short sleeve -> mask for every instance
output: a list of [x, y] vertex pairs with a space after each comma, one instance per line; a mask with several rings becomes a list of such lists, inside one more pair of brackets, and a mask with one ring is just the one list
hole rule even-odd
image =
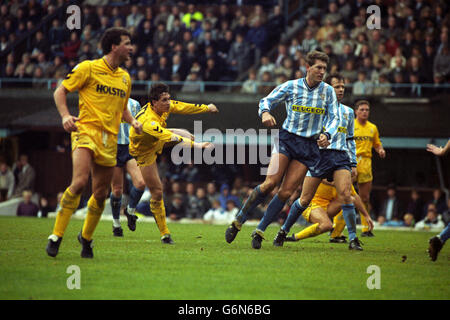
[[69, 72], [64, 80], [63, 79], [62, 85], [70, 92], [78, 90], [84, 87], [88, 80], [89, 79], [91, 70], [90, 61], [87, 60], [82, 62], [77, 65]]

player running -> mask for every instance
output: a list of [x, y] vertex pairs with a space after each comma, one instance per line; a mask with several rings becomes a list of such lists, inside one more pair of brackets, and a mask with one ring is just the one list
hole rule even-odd
[[330, 145], [325, 149], [320, 149], [320, 160], [315, 169], [310, 171], [311, 176], [307, 176], [304, 181], [300, 198], [293, 203], [287, 218], [277, 234], [273, 242], [273, 246], [282, 246], [289, 230], [299, 217], [308, 207], [323, 178], [334, 182], [340, 202], [342, 203], [343, 216], [347, 226], [349, 234], [349, 250], [362, 250], [359, 240], [356, 236], [356, 214], [351, 194], [352, 186], [352, 174], [355, 170], [356, 164], [356, 150], [353, 138], [354, 130], [354, 113], [352, 109], [340, 103], [344, 96], [345, 86], [343, 77], [338, 74], [329, 75], [328, 81], [336, 93], [338, 104], [339, 119], [337, 131], [337, 134], [332, 137]]
[[278, 193], [274, 196], [257, 228], [252, 234], [252, 245], [253, 249], [259, 249], [264, 238], [264, 231], [280, 212], [289, 198], [302, 182], [308, 170], [315, 170], [320, 157], [319, 147], [326, 147], [331, 139], [336, 134], [338, 119], [338, 104], [335, 92], [332, 87], [322, 81], [330, 58], [325, 53], [317, 51], [310, 51], [306, 57], [307, 65], [307, 77], [288, 81], [278, 86], [266, 97], [259, 102], [259, 113], [265, 126], [271, 127], [276, 125], [276, 119], [269, 113], [281, 102], [285, 103], [287, 115], [279, 135], [279, 146], [274, 147], [265, 181], [256, 187], [238, 213], [235, 219], [225, 232], [225, 238], [228, 243], [232, 242], [254, 208], [264, 201], [265, 197], [282, 181]]
[[[360, 100], [355, 103], [355, 115], [356, 113], [355, 130], [356, 154], [357, 158], [357, 178], [358, 192], [368, 211], [370, 212], [370, 193], [371, 193], [373, 177], [372, 172], [372, 148], [377, 152], [381, 159], [385, 158], [386, 154], [379, 137], [379, 132], [377, 126], [369, 121], [370, 103], [365, 100]], [[372, 231], [368, 230], [368, 224], [363, 215], [361, 215], [361, 222], [363, 226], [361, 237], [374, 237]]]
[[[124, 213], [127, 218], [128, 227], [131, 231], [135, 231], [137, 217], [134, 213], [137, 205], [140, 200], [145, 189], [145, 184], [140, 171], [137, 166], [136, 161], [129, 153], [129, 133], [130, 125], [124, 121], [120, 126], [118, 137], [117, 156], [117, 162], [114, 170], [112, 179], [110, 201], [113, 220], [113, 235], [117, 237], [123, 237], [123, 230], [120, 223], [120, 211], [122, 203], [122, 199], [124, 180], [124, 169], [131, 176], [132, 185], [129, 194], [129, 199], [128, 204], [124, 211]], [[127, 107], [134, 118], [142, 107], [139, 102], [130, 98], [128, 101]]]
[[168, 86], [162, 83], [152, 84], [149, 93], [149, 101], [141, 110], [136, 117], [143, 125], [143, 132], [138, 132], [133, 128], [130, 129], [130, 154], [135, 157], [138, 166], [151, 195], [150, 204], [150, 210], [154, 216], [156, 222], [160, 232], [162, 243], [169, 244], [173, 243], [170, 233], [166, 223], [166, 214], [163, 199], [163, 187], [158, 173], [156, 159], [164, 147], [176, 145], [181, 143], [185, 147], [197, 148], [201, 149], [208, 148], [213, 148], [212, 144], [208, 142], [199, 143], [194, 142], [191, 135], [183, 136], [179, 134], [183, 132], [166, 129], [166, 121], [171, 113], [186, 114], [196, 114], [208, 112], [217, 113], [218, 111], [217, 107], [213, 104], [206, 105], [202, 104], [193, 104], [171, 100]]

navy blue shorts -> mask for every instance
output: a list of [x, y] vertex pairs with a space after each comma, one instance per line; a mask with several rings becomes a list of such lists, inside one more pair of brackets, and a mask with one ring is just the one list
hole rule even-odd
[[320, 158], [319, 148], [317, 144], [317, 140], [313, 138], [305, 138], [289, 132], [281, 128], [279, 135], [279, 144], [277, 149], [276, 147], [276, 152], [286, 155], [290, 160], [296, 160], [303, 164], [307, 167], [312, 171], [314, 171], [317, 165]]
[[118, 144], [116, 162], [116, 167], [124, 167], [129, 160], [133, 159], [133, 158], [129, 153], [129, 145], [124, 145]]
[[320, 160], [316, 167], [316, 170], [311, 170], [311, 176], [316, 177], [323, 178], [321, 179], [327, 178], [328, 181], [333, 181], [333, 174], [335, 171], [343, 169], [351, 171], [351, 163], [347, 153], [344, 151], [328, 149], [320, 149]]

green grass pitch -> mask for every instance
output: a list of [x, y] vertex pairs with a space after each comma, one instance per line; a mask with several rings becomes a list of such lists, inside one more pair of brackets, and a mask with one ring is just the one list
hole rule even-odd
[[[72, 219], [61, 245], [59, 255], [55, 258], [48, 257], [45, 251], [48, 236], [52, 230], [54, 219], [2, 217], [0, 221], [0, 299], [118, 299], [197, 300], [223, 299], [230, 300], [250, 300], [351, 299], [450, 299], [450, 276], [449, 272], [450, 250], [448, 245], [443, 248], [436, 262], [431, 262], [426, 252], [428, 240], [435, 233], [387, 231], [376, 230], [374, 238], [364, 238], [364, 252], [349, 251], [347, 244], [330, 244], [326, 235], [295, 243], [287, 243], [281, 248], [272, 247], [272, 240], [279, 228], [269, 227], [261, 250], [252, 250], [250, 234], [255, 227], [245, 226], [232, 244], [227, 244], [224, 239], [225, 226], [169, 223], [175, 244], [171, 246], [161, 244], [155, 223], [138, 223], [136, 232], [130, 232], [123, 221], [124, 238], [113, 238], [111, 222], [101, 220], [94, 235], [94, 260], [80, 258], [80, 245], [75, 238], [82, 226], [82, 220]], [[71, 264], [80, 267], [80, 289], [67, 289], [67, 279], [72, 275], [66, 271]], [[368, 290], [367, 281], [372, 274], [366, 271], [371, 264], [380, 267], [380, 289]]]

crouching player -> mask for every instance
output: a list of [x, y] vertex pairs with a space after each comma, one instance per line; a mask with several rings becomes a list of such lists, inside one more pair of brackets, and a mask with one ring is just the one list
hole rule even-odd
[[[286, 241], [297, 241], [316, 236], [332, 230], [333, 226], [332, 221], [333, 217], [340, 217], [343, 219], [340, 200], [339, 201], [336, 189], [333, 184], [324, 179], [319, 186], [310, 205], [302, 214], [306, 221], [314, 224], [286, 238]], [[352, 195], [355, 208], [359, 210], [364, 216], [368, 222], [369, 230], [373, 230], [373, 223], [361, 199], [352, 186]], [[346, 241], [344, 235], [336, 239], [330, 240], [330, 242], [345, 243]]]

